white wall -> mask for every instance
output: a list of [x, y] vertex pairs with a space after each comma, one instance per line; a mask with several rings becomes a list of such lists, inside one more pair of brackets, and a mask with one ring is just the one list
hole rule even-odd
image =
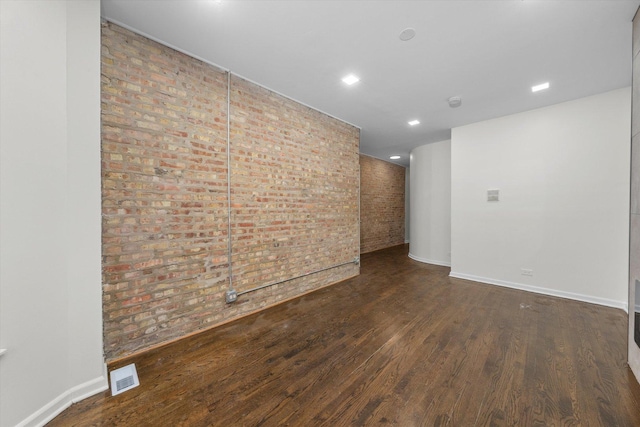
[[450, 266], [451, 258], [451, 140], [447, 140], [422, 146], [412, 150], [410, 158], [410, 248], [409, 257], [415, 260], [438, 265]]
[[405, 243], [409, 243], [410, 239], [410, 169], [408, 166], [405, 170]]
[[629, 301], [628, 363], [636, 378], [640, 381], [640, 349], [635, 341], [635, 312], [640, 310], [636, 302], [640, 296], [640, 288], [636, 286], [636, 280], [640, 278], [640, 80], [640, 16], [637, 11], [633, 19], [632, 64], [632, 78], [633, 86], [632, 91], [631, 160], [630, 231], [629, 293], [628, 303]]
[[40, 425], [79, 398], [105, 389], [107, 385], [102, 354], [102, 328], [100, 238], [100, 1], [44, 1], [0, 1], [0, 198], [0, 347], [8, 350], [0, 359], [0, 426]]
[[[630, 87], [527, 112], [452, 129], [452, 276], [519, 288], [622, 308], [626, 308], [629, 231]], [[500, 189], [500, 202], [487, 202], [487, 189]], [[533, 270], [533, 277], [521, 275], [522, 268]]]

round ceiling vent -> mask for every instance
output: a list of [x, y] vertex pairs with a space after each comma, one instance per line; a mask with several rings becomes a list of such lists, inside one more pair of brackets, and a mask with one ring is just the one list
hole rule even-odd
[[412, 28], [405, 28], [399, 35], [400, 40], [405, 41], [411, 40], [411, 39], [415, 37], [416, 33], [416, 31]]
[[461, 97], [457, 96], [453, 96], [455, 97], [450, 97], [448, 100], [449, 106], [452, 108], [456, 108], [460, 106], [461, 106], [462, 101]]

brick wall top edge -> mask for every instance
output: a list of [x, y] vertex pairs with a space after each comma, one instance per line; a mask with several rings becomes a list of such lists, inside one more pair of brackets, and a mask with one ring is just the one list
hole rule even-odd
[[407, 167], [382, 159], [379, 158], [374, 156], [362, 153], [358, 154], [363, 158], [370, 159], [374, 161], [378, 161], [383, 162], [388, 165], [388, 166], [393, 167], [400, 169], [404, 170], [403, 171], [407, 169]]
[[165, 44], [160, 41], [150, 38], [150, 36], [138, 33], [131, 29], [126, 28], [112, 22], [107, 21], [104, 25], [107, 29], [124, 35], [128, 37], [135, 37], [144, 40], [150, 40], [153, 44], [174, 50], [177, 54], [187, 56], [200, 62], [205, 65], [212, 67], [223, 73], [231, 73], [232, 77], [243, 80], [254, 85], [299, 105], [305, 106], [309, 109], [335, 120], [346, 125], [356, 131], [359, 139], [360, 127], [345, 120], [332, 115], [277, 91], [269, 88], [244, 76], [237, 74], [230, 70], [222, 66], [196, 56], [186, 51], [177, 50], [175, 46]]
[[359, 127], [339, 118], [301, 102], [279, 92], [264, 86], [249, 79], [232, 73], [231, 83], [232, 91], [236, 88], [246, 88], [250, 86], [251, 88], [246, 90], [262, 92], [266, 97], [273, 97], [283, 104], [295, 110], [307, 110], [308, 115], [316, 116], [320, 115], [334, 123], [332, 124], [342, 126], [346, 132], [352, 132], [359, 137], [360, 128]]

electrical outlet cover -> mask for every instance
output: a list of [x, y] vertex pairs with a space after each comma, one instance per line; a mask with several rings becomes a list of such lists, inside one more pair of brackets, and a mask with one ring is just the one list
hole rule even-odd
[[235, 290], [228, 290], [225, 295], [226, 304], [227, 303], [232, 303], [236, 301], [237, 299], [237, 291]]

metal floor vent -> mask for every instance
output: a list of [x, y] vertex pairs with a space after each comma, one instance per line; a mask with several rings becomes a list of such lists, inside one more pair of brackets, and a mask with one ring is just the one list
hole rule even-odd
[[135, 364], [131, 364], [110, 372], [111, 386], [112, 396], [122, 393], [139, 385], [139, 381], [136, 369]]

